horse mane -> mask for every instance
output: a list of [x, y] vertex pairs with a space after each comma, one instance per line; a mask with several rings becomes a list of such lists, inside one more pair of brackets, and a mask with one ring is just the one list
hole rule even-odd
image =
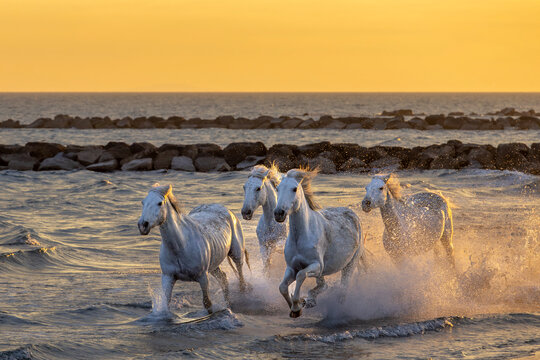
[[253, 177], [258, 178], [263, 180], [267, 178], [275, 189], [281, 181], [281, 176], [278, 169], [277, 164], [273, 163], [269, 168], [263, 165], [257, 165], [253, 167], [250, 173], [249, 177]]
[[402, 199], [402, 190], [398, 177], [394, 173], [390, 173], [389, 175], [383, 178], [392, 196], [397, 200], [401, 201]]
[[178, 214], [182, 214], [182, 208], [178, 201], [178, 200], [172, 191], [172, 186], [169, 193], [168, 191], [163, 188], [167, 188], [170, 186], [161, 186], [157, 183], [153, 185], [153, 189], [151, 191], [157, 192], [159, 194], [164, 197], [164, 200], [168, 200], [171, 204], [173, 208]]
[[287, 173], [287, 177], [292, 177], [299, 181], [301, 185], [307, 202], [309, 206], [312, 210], [320, 210], [321, 206], [315, 200], [311, 182], [312, 179], [318, 175], [319, 168], [310, 169], [309, 167], [300, 167], [302, 168], [289, 170]]

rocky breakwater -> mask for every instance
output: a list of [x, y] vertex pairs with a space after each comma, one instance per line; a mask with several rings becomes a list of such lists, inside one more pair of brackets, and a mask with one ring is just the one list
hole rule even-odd
[[374, 170], [427, 169], [454, 169], [473, 168], [507, 170], [513, 170], [540, 175], [540, 143], [535, 143], [530, 146], [522, 143], [501, 144], [496, 147], [489, 145], [465, 144], [457, 140], [451, 140], [444, 144], [410, 148], [384, 146], [364, 147], [357, 144], [323, 142], [299, 146], [286, 144], [276, 144], [269, 148], [260, 142], [250, 142], [232, 143], [223, 148], [215, 144], [200, 144], [188, 145], [166, 144], [158, 147], [146, 142], [128, 144], [121, 142], [110, 142], [105, 145], [83, 146], [36, 142], [30, 142], [25, 145], [0, 145], [0, 170], [39, 171], [64, 170], [86, 170], [102, 172], [125, 171], [175, 170], [180, 171], [215, 172], [239, 170], [246, 170], [255, 165], [276, 163], [282, 171], [301, 166], [319, 167], [322, 173], [331, 174], [339, 172], [365, 172]]
[[409, 109], [389, 111], [383, 111], [380, 115], [372, 117], [355, 116], [345, 117], [333, 117], [329, 115], [322, 116], [318, 119], [283, 116], [279, 117], [262, 116], [252, 119], [229, 116], [220, 116], [215, 119], [185, 118], [177, 116], [173, 116], [166, 119], [158, 116], [114, 119], [107, 117], [82, 118], [77, 116], [64, 115], [60, 114], [52, 118], [40, 118], [29, 124], [22, 124], [18, 121], [11, 119], [0, 122], [0, 128], [23, 128], [88, 129], [152, 129], [156, 128], [177, 129], [225, 128], [232, 129], [368, 129], [381, 130], [404, 129], [429, 130], [502, 130], [507, 129], [540, 130], [540, 114], [533, 110], [523, 111], [518, 111], [513, 108], [506, 108], [483, 116], [475, 114], [466, 115], [461, 112], [452, 112], [448, 114], [437, 114], [433, 115], [415, 114]]

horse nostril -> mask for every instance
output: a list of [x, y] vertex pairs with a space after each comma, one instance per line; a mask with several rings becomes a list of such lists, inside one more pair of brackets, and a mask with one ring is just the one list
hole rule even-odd
[[148, 227], [149, 223], [146, 221], [144, 222], [142, 223], [144, 224], [142, 224], [144, 228]]
[[365, 200], [364, 203], [366, 206], [370, 206], [370, 201], [369, 200]]

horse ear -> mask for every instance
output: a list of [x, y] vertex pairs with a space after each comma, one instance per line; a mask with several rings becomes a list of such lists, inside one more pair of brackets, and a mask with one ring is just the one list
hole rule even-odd
[[168, 185], [159, 186], [155, 186], [155, 189], [165, 198], [172, 193], [172, 185], [170, 184]]
[[157, 182], [153, 184], [152, 187], [158, 187], [161, 185]]
[[387, 175], [382, 178], [385, 183], [389, 183], [388, 182], [392, 177], [393, 179], [394, 174], [392, 173], [391, 173]]

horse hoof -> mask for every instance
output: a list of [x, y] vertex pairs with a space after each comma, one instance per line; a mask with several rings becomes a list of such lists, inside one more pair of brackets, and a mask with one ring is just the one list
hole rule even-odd
[[302, 311], [301, 309], [297, 311], [292, 311], [291, 309], [290, 316], [292, 318], [297, 318], [301, 316]]
[[316, 302], [315, 299], [308, 298], [305, 302], [305, 307], [308, 308], [312, 308], [316, 306]]

